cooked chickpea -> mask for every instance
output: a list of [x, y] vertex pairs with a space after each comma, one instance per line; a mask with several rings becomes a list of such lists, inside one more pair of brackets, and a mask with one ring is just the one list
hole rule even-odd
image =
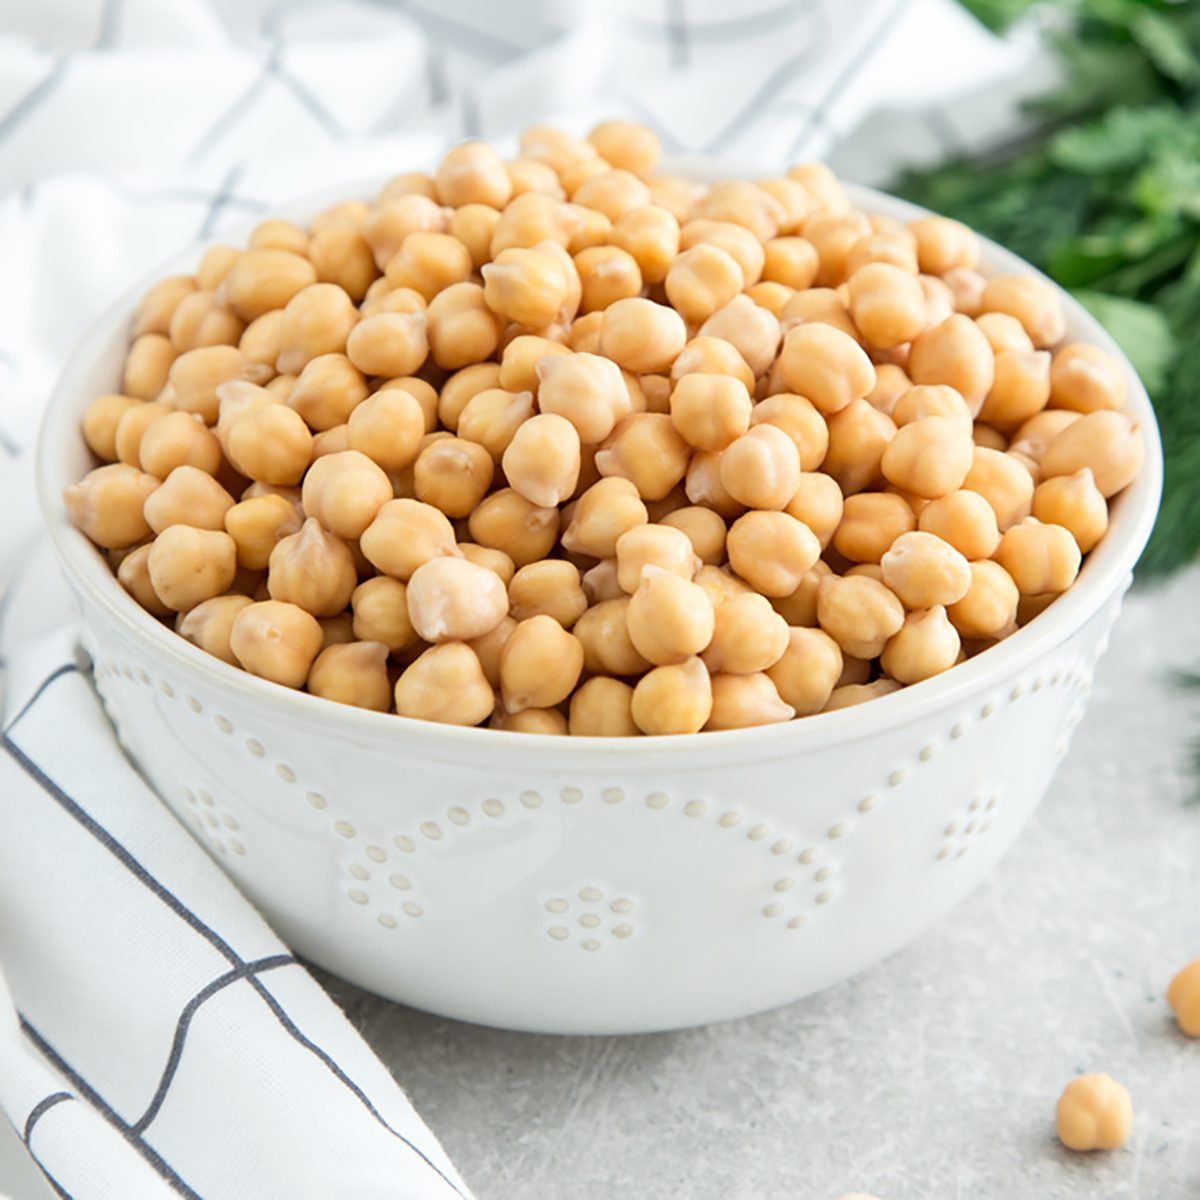
[[1037, 349], [1051, 348], [1061, 341], [1065, 332], [1065, 319], [1058, 294], [1051, 283], [1032, 275], [1002, 277], [989, 280], [980, 299], [983, 313], [1004, 313], [1017, 318]]
[[372, 523], [384, 504], [392, 500], [392, 485], [383, 469], [365, 455], [355, 450], [346, 450], [318, 458], [305, 475], [302, 488], [302, 497], [305, 511], [319, 521], [325, 528], [343, 538], [357, 540]]
[[495, 701], [494, 693], [484, 674], [479, 658], [471, 647], [459, 642], [449, 642], [428, 648], [407, 667], [396, 682], [394, 694], [397, 715], [450, 724], [469, 726], [478, 725], [491, 714]]
[[913, 340], [907, 368], [909, 376], [917, 384], [944, 384], [955, 388], [965, 399], [973, 415], [977, 414], [993, 384], [995, 375], [994, 356], [986, 337], [971, 319], [959, 313], [953, 313], [923, 332]]
[[783, 511], [805, 524], [817, 539], [822, 551], [828, 546], [842, 519], [844, 511], [844, 495], [837, 482], [831, 476], [818, 472], [806, 472], [801, 475], [799, 485]]
[[770, 598], [773, 608], [792, 626], [813, 627], [817, 626], [816, 609], [817, 593], [821, 579], [828, 575], [832, 574], [832, 570], [824, 560], [819, 559], [801, 578], [800, 583], [794, 591], [786, 596]]
[[688, 342], [673, 363], [670, 373], [670, 380], [673, 385], [692, 374], [730, 376], [740, 381], [749, 393], [755, 386], [754, 374], [734, 346], [723, 339], [707, 336], [698, 336]]
[[994, 381], [978, 414], [980, 420], [987, 422], [1002, 430], [1012, 429], [1044, 409], [1050, 397], [1051, 385], [1051, 360], [1048, 351], [1005, 350], [996, 353], [994, 363]]
[[568, 730], [572, 736], [636, 736], [641, 733], [632, 716], [633, 688], [623, 681], [605, 676], [595, 676], [584, 683], [571, 695]]
[[446, 370], [454, 370], [483, 361], [493, 354], [499, 344], [500, 328], [498, 321], [486, 303], [483, 289], [475, 283], [461, 282], [450, 285], [431, 300], [425, 318], [429, 352], [436, 365]]
[[216, 288], [224, 279], [235, 260], [239, 257], [240, 251], [234, 246], [218, 244], [211, 247], [204, 253], [195, 273], [197, 286], [202, 290], [211, 290]]
[[1073, 1079], [1062, 1092], [1056, 1108], [1056, 1131], [1061, 1142], [1069, 1149], [1077, 1151], [1114, 1150], [1124, 1145], [1130, 1134], [1133, 1118], [1132, 1102], [1128, 1090], [1106, 1074], [1088, 1074]]
[[172, 316], [179, 303], [198, 289], [196, 279], [189, 275], [177, 275], [161, 279], [144, 294], [135, 311], [131, 328], [131, 337], [136, 338], [146, 333], [167, 334]]
[[979, 423], [974, 425], [972, 429], [972, 437], [975, 445], [989, 449], [1004, 451], [1008, 450], [1008, 440], [1005, 435], [991, 426]]
[[838, 683], [843, 667], [843, 656], [837, 642], [824, 631], [816, 628], [789, 627], [783, 654], [766, 671], [782, 701], [793, 709], [797, 716], [811, 715], [823, 710]]
[[780, 320], [786, 306], [796, 293], [795, 290], [779, 283], [766, 281], [762, 281], [744, 290], [745, 294], [752, 302]]
[[392, 654], [404, 650], [417, 642], [417, 634], [409, 617], [406, 584], [396, 579], [381, 575], [367, 580], [357, 586], [352, 593], [350, 602], [353, 614], [352, 636], [362, 641], [383, 643]]
[[340, 538], [323, 530], [317, 521], [310, 517], [298, 532], [281, 538], [270, 552], [267, 588], [271, 599], [294, 604], [319, 618], [335, 616], [345, 610], [357, 585], [354, 555]]
[[712, 244], [702, 243], [682, 252], [670, 265], [665, 280], [666, 293], [672, 305], [686, 320], [696, 323], [705, 321], [737, 295], [745, 284], [743, 272], [736, 260], [726, 251]]
[[695, 552], [689, 539], [682, 531], [663, 524], [639, 524], [620, 535], [615, 544], [619, 586], [626, 594], [633, 594], [639, 588], [647, 568], [652, 566], [690, 581], [699, 565]]
[[730, 528], [726, 539], [730, 565], [737, 575], [754, 589], [769, 598], [788, 596], [795, 592], [805, 575], [820, 557], [821, 547], [816, 537], [805, 524], [784, 512], [753, 511], [739, 517]]
[[829, 447], [829, 427], [825, 419], [812, 403], [804, 397], [783, 393], [778, 393], [754, 405], [750, 417], [750, 425], [771, 424], [789, 435], [796, 446], [802, 471], [814, 471], [823, 463]]
[[312, 445], [313, 461], [349, 450], [348, 431], [348, 424], [342, 424], [314, 435]]
[[117, 567], [116, 573], [118, 580], [127, 592], [137, 601], [139, 605], [154, 615], [161, 617], [170, 615], [172, 611], [158, 596], [154, 589], [149, 575], [148, 560], [151, 545], [142, 545], [125, 554]]
[[763, 673], [750, 674], [714, 674], [712, 678], [712, 711], [704, 727], [707, 731], [745, 728], [788, 721], [796, 715], [795, 710], [782, 699], [770, 677]]
[[876, 383], [864, 398], [876, 409], [894, 418], [895, 407], [899, 401], [913, 386], [912, 381], [901, 367], [891, 363], [881, 363], [876, 365]]
[[954, 604], [966, 594], [971, 584], [970, 563], [958, 550], [932, 533], [915, 531], [900, 535], [880, 560], [882, 580], [908, 609], [930, 609]]
[[506, 641], [500, 655], [500, 681], [504, 707], [511, 714], [529, 708], [550, 708], [567, 698], [576, 685], [583, 667], [584, 653], [581, 642], [551, 616], [542, 614], [518, 622]]
[[588, 599], [582, 587], [578, 568], [569, 562], [559, 559], [547, 559], [525, 565], [514, 574], [508, 586], [508, 613], [519, 622], [538, 615], [550, 615], [565, 628], [570, 629], [588, 608]]
[[281, 352], [283, 327], [283, 310], [274, 310], [256, 319], [246, 326], [236, 346], [247, 360], [269, 366], [276, 366]]
[[509, 179], [514, 197], [529, 192], [540, 192], [559, 200], [566, 198], [556, 172], [549, 165], [530, 159], [519, 158], [505, 162], [504, 166]]
[[703, 728], [711, 715], [713, 703], [711, 676], [699, 658], [690, 658], [681, 663], [657, 667], [644, 675], [635, 686], [631, 710], [634, 721], [642, 732], [649, 735], [663, 735], [697, 733]]
[[316, 282], [316, 274], [310, 260], [292, 251], [268, 247], [248, 249], [237, 256], [221, 281], [218, 296], [222, 303], [227, 304], [241, 319], [249, 321], [270, 310], [283, 308], [298, 291]]
[[493, 478], [495, 467], [487, 448], [464, 438], [446, 437], [428, 443], [420, 452], [414, 464], [414, 488], [416, 499], [439, 509], [449, 517], [467, 518], [486, 494]]
[[388, 647], [376, 642], [357, 641], [348, 643], [329, 645], [320, 652], [310, 669], [306, 689], [314, 695], [379, 712], [387, 712], [391, 705], [392, 689], [387, 670]]
[[979, 255], [978, 242], [975, 233], [961, 222], [938, 216], [927, 216], [909, 222], [907, 228], [916, 238], [919, 267], [922, 272], [940, 276], [956, 268], [973, 269], [977, 264]]
[[562, 537], [563, 546], [569, 551], [602, 558], [615, 556], [617, 542], [624, 533], [648, 522], [648, 514], [634, 483], [618, 475], [597, 481], [581, 495]]
[[344, 424], [355, 407], [367, 397], [368, 389], [363, 375], [344, 354], [321, 355], [310, 361], [303, 369], [285, 402], [301, 416], [312, 431], [319, 432]]
[[155, 399], [167, 383], [171, 366], [177, 354], [168, 338], [160, 334], [147, 333], [135, 338], [130, 347], [124, 364], [121, 389], [122, 393], [134, 398], [147, 401]]
[[1190, 963], [1179, 971], [1172, 979], [1167, 992], [1168, 1003], [1172, 1010], [1179, 1028], [1187, 1037], [1200, 1038], [1200, 958]]
[[969, 427], [956, 417], [928, 416], [911, 422], [901, 427], [884, 450], [880, 464], [883, 475], [891, 483], [918, 496], [933, 499], [946, 495], [962, 487], [972, 468], [975, 450]]
[[1063, 429], [1050, 440], [1042, 454], [1040, 464], [1044, 478], [1075, 473], [1086, 467], [1091, 469], [1095, 484], [1105, 498], [1110, 498], [1130, 484], [1140, 471], [1145, 453], [1139, 429], [1124, 413], [1107, 410], [1100, 410], [1086, 414]]
[[568, 499], [575, 489], [580, 469], [580, 439], [575, 427], [563, 417], [550, 413], [542, 413], [529, 419], [518, 427], [502, 458], [502, 466], [510, 486], [532, 504], [544, 508], [552, 507]]
[[1081, 561], [1081, 551], [1070, 531], [1058, 525], [1044, 524], [1032, 516], [1008, 529], [1003, 535], [994, 557], [1012, 578], [1022, 595], [1056, 594], [1066, 590], [1075, 580]]
[[756, 593], [749, 592], [729, 597], [715, 607], [715, 624], [711, 640], [701, 657], [712, 674], [748, 675], [765, 671], [779, 661], [788, 648], [788, 627], [784, 618], [775, 612], [767, 598]]
[[863, 349], [850, 336], [831, 326], [818, 323], [807, 323], [792, 328], [785, 336], [780, 361], [783, 380], [789, 391], [807, 397], [822, 413], [831, 414], [866, 396], [875, 385], [875, 368]]
[[214, 291], [198, 290], [182, 298], [174, 309], [167, 332], [172, 345], [178, 353], [207, 346], [236, 344], [245, 332], [246, 323], [218, 301]]
[[179, 634], [206, 652], [233, 666], [239, 665], [230, 645], [233, 624], [240, 612], [253, 603], [250, 597], [239, 595], [223, 595], [206, 600], [180, 614], [175, 628]]
[[447, 222], [445, 210], [435, 203], [432, 197], [418, 192], [410, 192], [383, 201], [367, 215], [361, 226], [361, 232], [371, 248], [378, 268], [382, 271], [408, 235], [414, 232], [443, 232]]
[[1002, 566], [992, 561], [975, 561], [970, 563], [971, 583], [965, 597], [947, 608], [949, 619], [963, 638], [993, 638], [1003, 636], [1015, 626], [1020, 593], [1012, 578]]
[[765, 281], [779, 283], [796, 290], [807, 289], [812, 285], [818, 272], [819, 261], [816, 249], [802, 237], [785, 236], [772, 239], [765, 244], [765, 257], [762, 276]]
[[[117, 460], [116, 436], [120, 421], [129, 410], [138, 408], [144, 403], [132, 397], [120, 394], [101, 395], [89, 405], [83, 417], [81, 425], [84, 438], [92, 452], [104, 462], [111, 463]], [[156, 405], [152, 415], [157, 418], [164, 410]], [[138, 439], [140, 449], [141, 433]]]
[[735, 501], [726, 490], [721, 480], [721, 455], [707, 452], [695, 452], [687, 467], [685, 481], [685, 497], [693, 504], [709, 508], [728, 520], [736, 518], [745, 511], [744, 506]]
[[898, 597], [882, 583], [865, 576], [840, 577], [831, 575], [822, 580], [818, 588], [817, 615], [820, 628], [836, 641], [844, 654], [855, 658], [868, 660], [879, 656], [890, 638], [898, 632], [904, 623], [904, 608]]
[[970, 411], [965, 401], [957, 390], [945, 385], [916, 385], [909, 388], [897, 397], [892, 407], [890, 415], [897, 426], [903, 426], [929, 416], [952, 417], [961, 421], [968, 429], [972, 429], [972, 419]]
[[903, 497], [890, 493], [870, 493], [864, 492], [846, 498], [841, 521], [833, 536], [833, 545], [839, 554], [853, 563], [879, 563], [884, 554], [897, 538], [916, 529], [916, 520], [910, 507]]
[[519, 428], [534, 415], [533, 397], [530, 392], [511, 393], [499, 388], [488, 388], [473, 395], [462, 411], [456, 423], [459, 437], [484, 447], [496, 464], [500, 462]]
[[291, 486], [300, 482], [316, 453], [315, 441], [304, 420], [294, 409], [283, 404], [271, 403], [231, 418], [225, 436], [225, 450], [230, 463], [239, 473], [255, 481], [280, 486]]
[[873, 229], [871, 233], [861, 236], [852, 245], [844, 261], [847, 280], [864, 267], [875, 264], [891, 266], [902, 271], [910, 277], [916, 277], [918, 269], [915, 239], [903, 228], [899, 231], [881, 232]]
[[292, 503], [282, 496], [268, 494], [245, 499], [229, 508], [224, 515], [224, 529], [235, 541], [238, 567], [251, 570], [262, 570], [267, 567], [272, 550], [281, 539], [299, 531], [303, 520]]
[[232, 538], [223, 532], [175, 524], [164, 529], [151, 545], [147, 560], [149, 579], [154, 592], [165, 606], [174, 611], [185, 611], [204, 601], [226, 592], [232, 583], [236, 570], [236, 548]]
[[642, 286], [642, 276], [636, 260], [629, 253], [615, 246], [602, 245], [585, 248], [573, 257], [582, 288], [581, 311], [587, 313], [604, 310], [620, 299], [639, 296]]
[[571, 358], [571, 348], [548, 338], [531, 335], [522, 335], [513, 339], [504, 349], [500, 366], [499, 383], [502, 388], [512, 392], [528, 391], [537, 396], [541, 380], [537, 368], [541, 359], [554, 356]]
[[1118, 359], [1101, 348], [1087, 343], [1071, 343], [1055, 354], [1050, 370], [1051, 404], [1056, 408], [1082, 413], [1121, 408], [1125, 403], [1126, 387], [1124, 368]]
[[778, 319], [746, 295], [737, 295], [708, 318], [700, 328], [700, 337], [721, 339], [735, 348], [755, 378], [765, 375], [774, 363], [781, 340], [782, 330]]
[[346, 434], [348, 448], [365, 456], [385, 471], [400, 471], [414, 462], [426, 432], [425, 412], [415, 396], [401, 388], [391, 388], [371, 394], [352, 410], [347, 423]]
[[883, 668], [891, 678], [902, 684], [915, 684], [947, 670], [958, 660], [961, 644], [959, 635], [947, 617], [945, 608], [941, 606], [909, 611], [900, 630], [889, 640], [882, 653], [880, 661]]
[[486, 204], [498, 209], [503, 208], [512, 195], [512, 185], [503, 160], [490, 146], [480, 142], [466, 142], [455, 147], [443, 159], [434, 177], [438, 202], [455, 208], [468, 204]]
[[926, 321], [925, 296], [916, 278], [899, 267], [887, 263], [877, 262], [861, 267], [848, 279], [848, 305], [855, 324], [869, 344], [880, 349], [892, 348], [911, 341], [923, 331]]
[[725, 553], [726, 526], [724, 520], [716, 513], [710, 509], [699, 506], [686, 506], [668, 514], [661, 519], [661, 525], [680, 530], [687, 537], [697, 558], [703, 563], [718, 565], [724, 561]]
[[902, 685], [894, 679], [881, 678], [871, 683], [845, 684], [835, 688], [823, 711], [830, 712], [850, 707], [891, 694], [901, 689]]
[[980, 315], [983, 291], [986, 285], [986, 278], [973, 268], [963, 267], [955, 267], [946, 272], [942, 277], [942, 281], [952, 291], [954, 310], [974, 318]]
[[828, 449], [821, 463], [822, 471], [834, 479], [844, 494], [850, 496], [881, 480], [881, 463], [883, 455], [896, 435], [896, 424], [889, 416], [871, 406], [865, 399], [859, 399], [832, 415], [827, 420]]
[[194, 467], [185, 465], [173, 469], [160, 486], [147, 495], [143, 507], [144, 517], [153, 533], [159, 534], [168, 527], [179, 524], [212, 531], [223, 531], [225, 513], [234, 506], [234, 499], [212, 476]]
[[180, 355], [171, 364], [168, 376], [168, 383], [172, 391], [171, 406], [182, 411], [197, 414], [208, 424], [216, 423], [219, 407], [217, 389], [220, 385], [233, 380], [246, 380], [260, 383], [272, 374], [271, 369], [260, 364], [248, 362], [235, 346], [219, 345], [192, 350]]
[[[571, 283], [560, 263], [543, 249], [511, 247], [503, 250], [490, 262], [481, 267], [486, 302], [493, 311], [505, 319], [535, 329], [544, 328], [560, 318], [567, 303]], [[571, 273], [575, 273], [574, 263], [570, 263]], [[538, 242], [538, 246], [547, 246], [551, 243]]]
[[138, 443], [138, 456], [142, 470], [163, 480], [175, 468], [186, 464], [214, 476], [221, 466], [221, 447], [215, 435], [209, 431], [199, 418], [189, 413], [174, 411], [161, 414], [147, 426]]
[[687, 328], [683, 317], [673, 309], [644, 298], [635, 297], [617, 301], [605, 310], [600, 329], [599, 352], [624, 369], [636, 373], [659, 373], [668, 370], [687, 342]]
[[567, 720], [558, 709], [550, 708], [544, 709], [530, 708], [517, 713], [508, 713], [502, 710], [496, 710], [488, 724], [489, 728], [519, 733], [536, 734], [547, 736], [565, 736], [569, 732]]
[[735, 501], [750, 508], [770, 510], [782, 510], [794, 494], [799, 484], [801, 474], [799, 456], [795, 443], [788, 434], [774, 425], [760, 423], [731, 443], [721, 456], [721, 483]]
[[619, 366], [607, 358], [588, 353], [577, 353], [563, 356], [551, 355], [538, 360], [535, 370], [540, 382], [537, 395], [540, 412], [564, 418], [573, 425], [581, 442], [589, 445], [604, 441], [610, 435], [628, 403], [628, 393]]
[[982, 494], [994, 510], [1001, 533], [1028, 516], [1031, 510], [1034, 482], [1027, 469], [1020, 463], [1005, 453], [977, 446], [974, 450], [971, 469], [961, 487]]
[[453, 527], [448, 519], [437, 509], [413, 499], [392, 499], [383, 504], [359, 538], [361, 550], [371, 564], [384, 573], [405, 582], [422, 563], [439, 556], [453, 556], [458, 554]]
[[496, 628], [508, 613], [508, 600], [504, 583], [495, 572], [459, 557], [432, 557], [416, 568], [408, 581], [407, 600], [409, 619], [419, 637], [430, 643], [466, 641], [485, 636]]
[[468, 527], [472, 538], [483, 546], [505, 552], [518, 567], [545, 558], [553, 548], [559, 532], [560, 516], [557, 507], [538, 507], [511, 488], [505, 488], [486, 497], [468, 518]]
[[738, 379], [725, 375], [691, 374], [682, 377], [673, 388], [670, 399], [670, 417], [675, 428], [683, 439], [692, 447], [715, 452], [724, 450], [748, 431], [752, 409], [751, 398], [744, 384]]
[[1032, 504], [1032, 516], [1043, 523], [1060, 526], [1070, 531], [1082, 553], [1087, 554], [1100, 540], [1108, 528], [1108, 510], [1104, 496], [1096, 486], [1091, 470], [1085, 467], [1073, 474], [1056, 476], [1046, 480], [1035, 488]]
[[613, 222], [611, 237], [612, 245], [627, 253], [636, 263], [642, 281], [648, 284], [661, 283], [679, 251], [680, 233], [678, 221], [670, 211], [655, 204], [650, 203], [627, 209]]
[[935, 535], [970, 561], [990, 558], [999, 544], [1000, 534], [995, 513], [986, 499], [977, 492], [963, 489], [931, 501], [923, 507], [918, 518], [918, 530]]
[[595, 458], [595, 464], [601, 475], [608, 477], [617, 476], [632, 480], [643, 500], [662, 500], [685, 476], [688, 469], [689, 449], [666, 414], [635, 413], [622, 420], [603, 443]]
[[410, 375], [423, 364], [429, 351], [427, 324], [428, 319], [426, 313], [390, 313], [384, 312], [363, 318], [352, 330], [346, 344], [346, 355], [352, 364], [365, 375], [393, 377]]

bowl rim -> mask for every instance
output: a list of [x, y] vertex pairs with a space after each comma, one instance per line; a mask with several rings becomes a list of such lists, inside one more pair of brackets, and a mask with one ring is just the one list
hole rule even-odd
[[[245, 238], [257, 223], [274, 215], [302, 222], [337, 201], [376, 194], [384, 180], [374, 179], [318, 191], [228, 228], [176, 254], [137, 281], [106, 308], [70, 352], [42, 414], [35, 456], [35, 487], [50, 540], [67, 577], [88, 601], [144, 647], [150, 659], [160, 658], [182, 672], [198, 674], [212, 688], [239, 692], [244, 702], [274, 709], [279, 718], [352, 744], [410, 741], [424, 753], [487, 760], [489, 749], [501, 754], [519, 747], [532, 754], [571, 757], [593, 764], [612, 755], [653, 761], [682, 754], [693, 764], [708, 759], [786, 757], [875, 735], [910, 724], [1025, 669], [1076, 633], [1111, 597], [1123, 590], [1153, 528], [1162, 488], [1162, 447], [1154, 411], [1144, 386], [1124, 354], [1096, 319], [1062, 287], [1013, 253], [979, 234], [981, 262], [986, 274], [1027, 273], [1052, 285], [1079, 336], [1106, 349], [1122, 362], [1127, 378], [1126, 410], [1140, 423], [1146, 455], [1140, 475], [1120, 496], [1104, 539], [1089, 555], [1076, 583], [1026, 626], [991, 648], [935, 677], [864, 704], [772, 725], [658, 737], [569, 737], [450, 725], [355, 708], [264, 680], [204, 652], [147, 613], [125, 592], [99, 551], [70, 522], [60, 493], [68, 481], [59, 466], [65, 437], [79, 434], [80, 397], [102, 394], [90, 381], [97, 360], [130, 316], [146, 287], [166, 275], [190, 270], [209, 246]], [[855, 208], [907, 222], [930, 211], [863, 184], [844, 184]], [[665, 162], [664, 169], [703, 180], [761, 176], [762, 170], [690, 156]]]

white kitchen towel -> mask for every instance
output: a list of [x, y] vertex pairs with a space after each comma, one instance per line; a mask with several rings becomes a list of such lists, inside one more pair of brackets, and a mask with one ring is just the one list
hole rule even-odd
[[[209, 1200], [320, 1200], [468, 1196], [445, 1156], [395, 1083], [330, 1001], [122, 757], [77, 655], [55, 572], [38, 540], [30, 451], [42, 402], [74, 340], [116, 294], [171, 253], [302, 192], [432, 164], [449, 143], [466, 135], [508, 140], [519, 125], [550, 116], [578, 131], [603, 115], [624, 114], [652, 121], [670, 153], [703, 152], [765, 172], [825, 152], [870, 113], [893, 110], [887, 134], [841, 142], [862, 175], [881, 178], [901, 160], [954, 148], [1006, 121], [1012, 106], [969, 102], [985, 86], [1027, 77], [1031, 42], [996, 43], [948, 0], [623, 0], [605, 5], [560, 0], [0, 0], [0, 512], [1, 681], [7, 701], [0, 761], [0, 992], [0, 1105], [60, 1195], [85, 1200], [202, 1196]], [[897, 137], [894, 110], [907, 114]]]

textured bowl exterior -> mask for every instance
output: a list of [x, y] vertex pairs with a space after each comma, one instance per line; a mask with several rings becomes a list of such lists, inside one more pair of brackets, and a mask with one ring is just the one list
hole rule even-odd
[[[118, 373], [130, 301], [98, 326], [66, 371], [48, 411], [39, 456], [40, 492], [53, 540], [76, 596], [99, 690], [124, 746], [162, 798], [300, 954], [358, 985], [405, 1003], [469, 1021], [547, 1033], [621, 1033], [681, 1027], [744, 1015], [810, 994], [883, 959], [949, 911], [996, 864], [1041, 799], [1068, 744], [1157, 508], [1161, 455], [1149, 404], [1131, 372], [1132, 407], [1143, 420], [1148, 452], [1144, 476], [1116, 503], [1111, 534], [1091, 557], [1076, 587], [1014, 637], [941, 677], [857, 708], [764, 729], [663, 739], [569, 739], [450, 728], [351, 710], [256, 680], [203, 654], [159, 625], [126, 596], [99, 555], [67, 522], [58, 493], [88, 467], [77, 425], [82, 408]], [[1068, 303], [1069, 334], [1113, 346], [1081, 308]], [[855, 198], [865, 208], [910, 217], [912, 208], [861, 189]], [[984, 268], [1012, 270], [1016, 260], [991, 246]]]

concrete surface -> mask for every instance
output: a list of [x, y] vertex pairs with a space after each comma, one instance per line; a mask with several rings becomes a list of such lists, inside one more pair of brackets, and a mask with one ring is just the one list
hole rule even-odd
[[[764, 1016], [684, 1033], [631, 1038], [567, 1039], [510, 1034], [461, 1025], [409, 1011], [326, 977], [325, 983], [406, 1088], [481, 1200], [832, 1200], [847, 1191], [870, 1191], [885, 1200], [1193, 1200], [1200, 1195], [1200, 1045], [1177, 1034], [1162, 996], [1173, 971], [1200, 954], [1200, 804], [1200, 777], [1190, 769], [1188, 743], [1200, 730], [1200, 695], [1176, 688], [1170, 673], [1200, 664], [1200, 569], [1159, 590], [1138, 592], [1129, 602], [1098, 675], [1089, 710], [1041, 812], [993, 877], [951, 917], [898, 957], [827, 993]], [[1053, 1136], [1053, 1110], [1060, 1089], [1076, 1072], [1105, 1070], [1129, 1086], [1136, 1108], [1135, 1133], [1125, 1150], [1081, 1157], [1061, 1150]], [[13, 1137], [0, 1129], [0, 1190], [16, 1200], [43, 1200]]]

